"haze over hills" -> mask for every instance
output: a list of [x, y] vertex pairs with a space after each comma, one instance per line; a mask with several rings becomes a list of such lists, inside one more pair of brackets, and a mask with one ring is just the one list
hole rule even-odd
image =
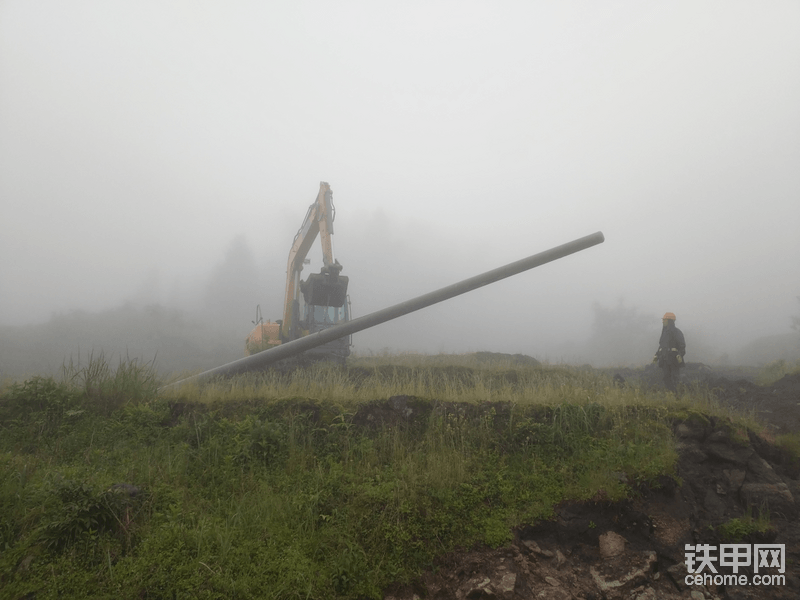
[[[335, 193], [335, 254], [349, 279], [354, 316], [361, 316], [600, 230], [607, 242], [580, 254], [355, 335], [356, 351], [446, 353], [485, 351], [528, 355], [552, 362], [641, 364], [651, 358], [662, 314], [673, 311], [687, 339], [689, 360], [762, 362], [782, 348], [793, 353], [791, 317], [798, 315], [800, 191], [800, 78], [785, 75], [800, 72], [799, 3], [580, 3], [365, 3], [344, 8], [337, 3], [208, 3], [188, 13], [182, 3], [0, 2], [0, 220], [0, 312], [7, 365], [54, 367], [67, 355], [113, 345], [114, 354], [140, 351], [166, 368], [181, 368], [196, 336], [200, 368], [216, 361], [218, 343], [236, 358], [259, 303], [264, 319], [281, 319], [287, 253], [321, 180]], [[763, 336], [778, 336], [751, 348], [758, 356], [738, 356], [744, 346]], [[106, 322], [115, 318], [139, 323], [130, 332]], [[184, 329], [162, 322], [177, 309]], [[158, 315], [143, 316], [147, 306], [160, 306]]]
[[[163, 375], [209, 369], [244, 357], [244, 341], [253, 324], [259, 304], [264, 319], [280, 319], [283, 300], [283, 265], [276, 259], [260, 266], [246, 239], [241, 234], [230, 241], [222, 259], [193, 284], [165, 298], [157, 275], [146, 277], [132, 299], [120, 305], [99, 310], [68, 310], [52, 314], [47, 321], [22, 325], [0, 325], [0, 378], [23, 378], [28, 376], [57, 374], [66, 361], [86, 363], [90, 356], [102, 353], [113, 366], [121, 359], [152, 362]], [[504, 325], [492, 320], [494, 307], [483, 304], [503, 297], [503, 293], [480, 296], [474, 293], [426, 309], [353, 336], [355, 353], [389, 352], [454, 353], [484, 351], [528, 354], [546, 363], [591, 364], [597, 367], [637, 366], [650, 362], [660, 333], [660, 316], [619, 301], [613, 306], [595, 302], [586, 307], [591, 316], [582, 330], [577, 323], [562, 331], [525, 332], [524, 327], [505, 336], [498, 331], [514, 322], [504, 317]], [[708, 364], [761, 366], [781, 358], [792, 363], [800, 359], [800, 332], [790, 328], [800, 317], [787, 316], [786, 333], [739, 340], [738, 344], [721, 347], [699, 328], [685, 328], [689, 361]], [[385, 291], [400, 281], [396, 273], [378, 269], [363, 277], [352, 277], [355, 309], [366, 306], [356, 317], [446, 284], [433, 264], [418, 270], [421, 279], [403, 299]], [[535, 311], [523, 315], [528, 327], [536, 327], [545, 317]], [[424, 265], [423, 255], [413, 256], [413, 248], [400, 247], [413, 262]], [[442, 261], [455, 264], [455, 250], [443, 254]], [[447, 339], [448, 347], [436, 346], [435, 339]], [[306, 270], [317, 271], [314, 262]], [[369, 254], [364, 248], [356, 256]]]
[[[244, 340], [252, 324], [242, 320], [238, 323], [223, 311], [216, 319], [212, 310], [199, 311], [153, 304], [144, 306], [129, 303], [122, 306], [97, 312], [73, 311], [54, 315], [45, 323], [16, 326], [0, 326], [0, 378], [20, 379], [35, 375], [57, 375], [66, 361], [87, 364], [90, 355], [98, 356], [102, 352], [112, 367], [120, 360], [135, 359], [141, 362], [153, 362], [162, 374], [204, 370], [233, 361], [244, 356]], [[608, 309], [595, 304], [596, 322], [583, 343], [567, 345], [535, 358], [555, 363], [590, 364], [597, 367], [636, 366], [648, 363], [656, 345], [659, 333], [648, 318], [623, 305]], [[794, 332], [754, 339], [726, 354], [707, 346], [695, 335], [689, 338], [691, 362], [702, 362], [712, 365], [738, 365], [761, 366], [779, 359], [791, 362], [800, 360], [800, 334]], [[367, 354], [376, 350], [360, 347], [356, 338], [355, 351]], [[215, 308], [222, 310], [225, 304], [217, 304]]]

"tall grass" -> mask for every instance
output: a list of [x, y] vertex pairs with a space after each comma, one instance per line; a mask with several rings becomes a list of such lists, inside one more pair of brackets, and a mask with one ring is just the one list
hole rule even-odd
[[153, 397], [158, 387], [158, 375], [155, 365], [155, 359], [150, 362], [142, 362], [138, 359], [129, 357], [119, 358], [117, 368], [113, 369], [103, 351], [96, 355], [91, 351], [87, 357], [87, 363], [82, 365], [79, 358], [76, 363], [71, 356], [61, 367], [61, 380], [69, 387], [79, 389], [85, 396], [87, 401], [92, 403], [106, 415], [121, 407], [126, 402], [140, 402]]
[[[101, 355], [84, 366], [67, 365], [62, 382], [39, 378], [6, 389], [0, 399], [0, 508], [0, 586], [14, 597], [126, 597], [165, 598], [188, 595], [216, 598], [377, 598], [389, 583], [409, 580], [441, 554], [455, 548], [508, 543], [515, 527], [551, 517], [554, 505], [566, 499], [616, 501], [673, 469], [676, 457], [670, 426], [673, 415], [711, 402], [698, 391], [679, 401], [672, 395], [613, 385], [605, 375], [562, 367], [471, 366], [439, 357], [433, 364], [392, 364], [392, 360], [355, 362], [344, 369], [322, 365], [289, 373], [265, 372], [199, 386], [188, 385], [156, 395], [156, 382], [147, 365], [125, 363], [112, 370]], [[136, 486], [136, 495], [121, 494], [118, 482]]]
[[[403, 395], [436, 399], [445, 402], [485, 402], [501, 398], [505, 401], [529, 403], [534, 402], [545, 403], [556, 397], [569, 400], [588, 401], [611, 387], [611, 380], [588, 371], [559, 367], [540, 368], [536, 367], [510, 369], [497, 366], [473, 368], [457, 364], [416, 365], [370, 364], [375, 361], [366, 361], [368, 366], [355, 362], [346, 369], [324, 363], [286, 373], [271, 371], [250, 374], [200, 385], [189, 382], [179, 387], [166, 388], [161, 394], [166, 399], [190, 399], [205, 403], [250, 400], [257, 398], [290, 398], [301, 397], [343, 403], [350, 406], [374, 399]], [[634, 388], [627, 388], [626, 395], [636, 394]]]

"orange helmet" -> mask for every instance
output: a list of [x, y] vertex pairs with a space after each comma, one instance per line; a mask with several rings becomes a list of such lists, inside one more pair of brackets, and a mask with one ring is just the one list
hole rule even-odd
[[666, 312], [662, 318], [663, 319], [669, 319], [675, 321], [676, 319], [676, 317], [674, 313], [670, 312]]

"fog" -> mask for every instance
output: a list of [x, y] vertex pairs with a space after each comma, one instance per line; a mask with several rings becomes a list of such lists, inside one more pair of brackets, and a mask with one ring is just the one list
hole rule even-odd
[[[798, 354], [800, 335], [790, 327], [800, 312], [800, 6], [795, 2], [468, 2], [338, 3], [29, 1], [5, 0], [0, 8], [0, 326], [19, 343], [41, 324], [120, 309], [177, 311], [189, 323], [204, 323], [240, 350], [259, 303], [265, 318], [281, 319], [288, 250], [321, 181], [330, 182], [336, 208], [334, 252], [349, 277], [353, 314], [359, 316], [600, 230], [606, 243], [357, 335], [356, 352], [518, 352], [553, 361], [631, 364], [648, 362], [657, 345], [661, 314], [672, 311], [687, 339], [687, 360], [764, 360]], [[81, 338], [52, 340], [84, 349], [111, 344], [89, 319]], [[116, 346], [153, 354], [160, 348], [115, 338]], [[320, 270], [322, 254], [316, 244], [306, 273]], [[231, 353], [205, 356], [203, 368]]]

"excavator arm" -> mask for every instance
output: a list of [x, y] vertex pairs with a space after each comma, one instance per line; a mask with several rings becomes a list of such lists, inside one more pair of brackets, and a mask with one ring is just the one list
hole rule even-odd
[[[332, 245], [333, 225], [335, 213], [330, 186], [327, 182], [321, 182], [318, 196], [307, 212], [303, 223], [295, 236], [288, 258], [283, 318], [278, 327], [275, 323], [259, 324], [247, 339], [247, 351], [251, 354], [275, 345], [297, 339], [348, 318], [346, 307], [348, 278], [340, 275], [342, 267], [334, 257]], [[309, 251], [318, 235], [320, 239], [323, 255], [323, 266], [320, 273], [311, 273], [305, 281], [301, 280], [301, 273]], [[346, 351], [340, 349], [333, 352], [340, 356], [349, 354], [349, 342]]]
[[323, 253], [323, 265], [322, 273], [333, 272], [337, 275], [341, 268], [333, 255], [332, 244], [333, 224], [335, 211], [332, 200], [332, 192], [327, 182], [321, 182], [319, 192], [315, 201], [309, 208], [303, 223], [295, 236], [288, 258], [283, 320], [281, 328], [281, 340], [286, 341], [299, 337], [300, 303], [299, 292], [303, 283], [300, 278], [304, 262], [315, 239], [319, 234]]

